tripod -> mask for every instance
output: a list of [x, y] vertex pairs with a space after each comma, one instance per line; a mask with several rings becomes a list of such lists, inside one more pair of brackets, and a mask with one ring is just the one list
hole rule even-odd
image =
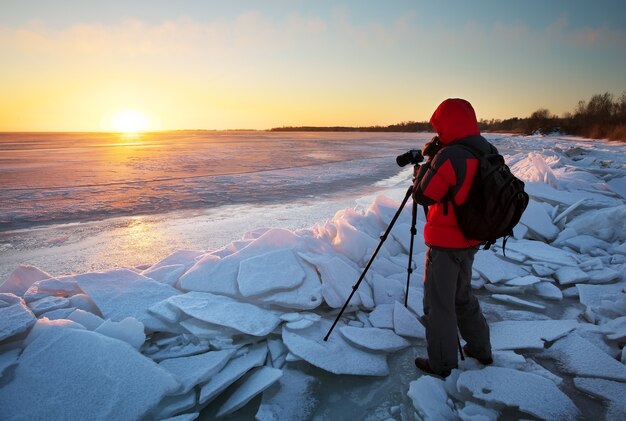
[[[385, 241], [401, 213], [408, 200], [412, 196], [413, 188], [412, 184], [408, 189], [402, 202], [388, 226], [386, 230], [380, 238], [380, 242], [369, 260], [366, 266], [355, 285], [352, 286], [352, 291], [335, 320], [324, 339], [326, 342], [347, 307], [351, 299], [355, 293]], [[414, 243], [414, 238], [416, 234], [417, 206], [417, 202], [413, 199], [410, 247], [407, 272], [407, 282], [405, 294], [405, 308], [408, 303], [408, 295], [410, 279], [413, 270], [412, 267], [412, 259]]]
[[[323, 341], [327, 341], [329, 337], [348, 305], [351, 299], [355, 293], [385, 241], [401, 213], [408, 200], [412, 196], [413, 190], [413, 184], [408, 189], [402, 202], [389, 224], [385, 232], [381, 235], [379, 244], [370, 258], [366, 266], [355, 285], [352, 286], [352, 291], [343, 306], [325, 337]], [[412, 258], [414, 246], [414, 239], [417, 232], [416, 228], [417, 214], [417, 209], [418, 205], [413, 197], [412, 206], [412, 216], [410, 233], [411, 233], [408, 259], [407, 276], [404, 305], [408, 307], [408, 295], [411, 275], [413, 271], [412, 264]], [[460, 340], [457, 333], [457, 341], [462, 361], [464, 357]], [[417, 174], [417, 169], [418, 165], [415, 165], [414, 174]], [[427, 208], [424, 207], [425, 214], [427, 214]]]

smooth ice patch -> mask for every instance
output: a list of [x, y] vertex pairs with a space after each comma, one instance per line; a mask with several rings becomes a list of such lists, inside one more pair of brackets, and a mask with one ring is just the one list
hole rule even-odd
[[509, 407], [518, 408], [522, 411], [542, 419], [574, 419], [579, 415], [579, 411], [574, 404], [552, 381], [537, 375], [506, 368], [489, 366], [479, 370], [461, 372], [457, 381], [457, 387], [462, 391], [469, 391], [475, 398], [490, 403], [502, 404]]
[[363, 328], [347, 326], [342, 326], [339, 330], [347, 340], [355, 345], [374, 351], [394, 352], [409, 346], [410, 342], [388, 329], [373, 328]]
[[263, 393], [262, 402], [255, 416], [257, 421], [276, 421], [289, 420], [291, 421], [311, 419], [317, 400], [314, 395], [313, 386], [319, 381], [314, 377], [297, 370], [289, 369], [284, 369], [283, 374], [279, 381], [269, 388]]
[[255, 336], [266, 336], [276, 328], [281, 321], [276, 313], [248, 303], [243, 303], [231, 298], [202, 292], [191, 292], [171, 297], [168, 301], [188, 315], [212, 324], [228, 327], [243, 333]]
[[578, 322], [574, 320], [554, 320], [510, 321], [491, 322], [490, 326], [490, 332], [492, 349], [497, 350], [536, 349], [544, 349], [544, 342], [549, 341], [553, 341], [567, 334], [573, 330], [578, 326]]
[[626, 382], [626, 366], [613, 358], [590, 342], [576, 334], [572, 334], [558, 341], [549, 349], [548, 354], [557, 360], [562, 370], [580, 377], [586, 377], [601, 378]]
[[575, 378], [574, 383], [575, 387], [580, 390], [591, 395], [608, 402], [608, 407], [606, 415], [606, 420], [611, 420], [626, 419], [626, 402], [624, 398], [626, 397], [626, 384], [609, 380], [590, 378]]
[[381, 354], [371, 353], [352, 346], [343, 337], [339, 332], [332, 332], [327, 342], [323, 340], [331, 326], [331, 321], [324, 319], [314, 325], [304, 330], [292, 331], [283, 326], [283, 341], [291, 353], [305, 360], [313, 365], [335, 374], [369, 375], [374, 376], [386, 376], [389, 372], [385, 356]]
[[96, 304], [103, 314], [104, 318], [119, 321], [127, 317], [134, 317], [145, 325], [147, 329], [158, 330], [163, 324], [147, 311], [153, 305], [172, 296], [180, 294], [178, 290], [145, 277], [127, 269], [115, 269], [109, 271], [88, 273], [72, 277]]
[[0, 398], [3, 419], [78, 419], [103, 420], [140, 419], [147, 414], [167, 395], [175, 392], [179, 385], [172, 376], [125, 343], [87, 330], [65, 329], [50, 329], [42, 334], [25, 349], [21, 356], [12, 381], [3, 387]]
[[286, 249], [280, 249], [275, 251], [251, 257], [240, 262], [237, 279], [239, 290], [243, 296], [247, 297], [259, 295], [278, 290], [292, 289], [301, 285], [305, 277], [305, 274], [292, 250]]

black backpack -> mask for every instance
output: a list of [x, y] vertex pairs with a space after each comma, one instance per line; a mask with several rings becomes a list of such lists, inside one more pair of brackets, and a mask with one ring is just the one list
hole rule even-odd
[[466, 237], [486, 243], [484, 249], [488, 249], [499, 238], [503, 237], [503, 253], [507, 238], [512, 235], [513, 229], [520, 219], [529, 202], [529, 196], [524, 190], [524, 183], [512, 174], [501, 155], [495, 152], [486, 153], [472, 146], [465, 144], [457, 144], [452, 147], [462, 147], [478, 158], [478, 167], [466, 201], [460, 205], [456, 205], [453, 200], [450, 200], [454, 207], [459, 227]]

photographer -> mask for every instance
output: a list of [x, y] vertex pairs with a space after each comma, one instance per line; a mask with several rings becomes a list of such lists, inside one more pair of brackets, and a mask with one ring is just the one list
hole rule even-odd
[[462, 99], [447, 99], [438, 106], [430, 121], [438, 136], [424, 146], [423, 154], [429, 160], [419, 167], [414, 181], [413, 196], [416, 202], [429, 208], [424, 233], [424, 239], [428, 249], [426, 256], [424, 280], [424, 321], [426, 329], [428, 359], [418, 357], [415, 361], [416, 366], [425, 373], [446, 377], [457, 367], [457, 327], [466, 343], [464, 350], [466, 355], [477, 359], [484, 364], [492, 364], [492, 357], [488, 326], [476, 297], [472, 294], [471, 283], [473, 259], [481, 241], [465, 237], [458, 225], [453, 204], [460, 205], [467, 199], [474, 176], [477, 170], [478, 159], [462, 147], [447, 147], [456, 144], [470, 144], [475, 148], [488, 152], [496, 149], [480, 135], [474, 110], [469, 102]]

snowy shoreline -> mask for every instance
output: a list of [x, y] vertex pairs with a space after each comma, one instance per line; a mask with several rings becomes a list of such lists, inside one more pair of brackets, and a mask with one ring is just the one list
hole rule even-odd
[[[468, 357], [446, 381], [423, 375], [404, 363], [412, 363], [411, 348], [424, 355], [424, 332], [416, 317], [421, 314], [421, 272], [424, 249], [419, 226], [408, 309], [403, 307], [410, 218], [408, 205], [328, 343], [322, 340], [400, 202], [410, 178], [396, 179], [395, 186], [360, 210], [346, 208], [324, 223], [291, 231], [281, 228], [248, 230], [241, 239], [209, 252], [181, 250], [146, 268], [120, 268], [55, 278], [35, 267], [19, 267], [0, 288], [0, 403], [8, 418], [48, 416], [60, 418], [139, 419], [163, 419], [185, 413], [179, 419], [232, 414], [262, 392], [256, 419], [301, 419], [338, 416], [327, 412], [314, 392], [318, 380], [302, 370], [303, 363], [337, 375], [389, 377], [389, 355], [404, 354], [401, 366], [412, 379], [401, 400], [377, 402], [368, 419], [478, 419], [495, 419], [502, 416], [573, 419], [590, 415], [574, 397], [581, 392], [603, 403], [607, 420], [626, 416], [623, 398], [626, 394], [626, 238], [625, 145], [548, 137], [487, 136], [507, 155], [512, 171], [525, 181], [532, 201], [508, 246], [506, 259], [498, 248], [477, 253], [472, 284], [478, 292], [491, 329], [495, 365], [484, 368]], [[69, 401], [75, 404], [61, 408], [54, 401]], [[556, 308], [564, 316], [551, 320]], [[28, 405], [36, 397], [38, 405]]]

